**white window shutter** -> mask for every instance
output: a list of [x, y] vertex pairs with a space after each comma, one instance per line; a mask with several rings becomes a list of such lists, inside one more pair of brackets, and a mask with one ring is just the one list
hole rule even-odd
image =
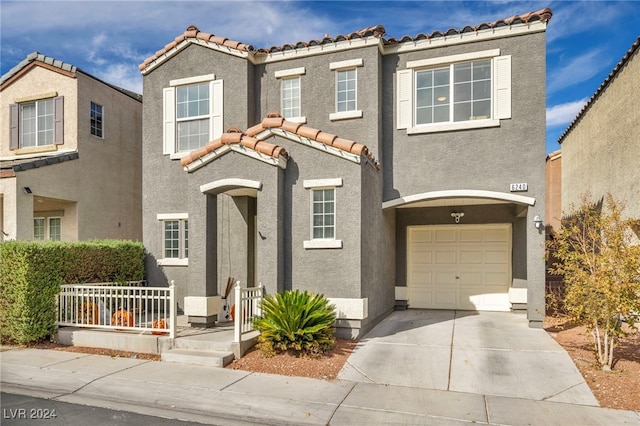
[[494, 119], [511, 119], [511, 54], [494, 58], [495, 75], [494, 92]]
[[215, 80], [210, 82], [210, 103], [210, 140], [218, 139], [223, 134], [223, 80]]
[[412, 70], [401, 70], [396, 73], [397, 79], [397, 129], [406, 129], [412, 127], [413, 107], [412, 103], [413, 97], [413, 74]]
[[169, 155], [175, 153], [176, 149], [176, 123], [175, 87], [163, 88], [163, 155]]

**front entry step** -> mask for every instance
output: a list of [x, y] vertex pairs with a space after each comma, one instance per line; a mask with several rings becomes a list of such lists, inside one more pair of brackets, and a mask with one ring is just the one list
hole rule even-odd
[[214, 367], [224, 367], [233, 361], [234, 357], [233, 352], [227, 351], [207, 351], [188, 349], [171, 349], [161, 353], [161, 361], [174, 362]]

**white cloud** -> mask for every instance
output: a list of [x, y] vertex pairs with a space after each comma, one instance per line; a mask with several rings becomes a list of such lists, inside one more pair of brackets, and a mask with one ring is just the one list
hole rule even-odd
[[549, 73], [549, 79], [547, 87], [548, 92], [552, 93], [586, 81], [595, 76], [604, 68], [608, 68], [610, 59], [605, 51], [599, 48], [593, 50], [589, 50], [563, 64], [563, 66], [555, 69]]
[[142, 77], [136, 68], [127, 63], [120, 63], [116, 64], [111, 64], [105, 69], [96, 73], [91, 74], [106, 82], [114, 85], [137, 93], [142, 95]]
[[588, 100], [588, 98], [584, 98], [576, 101], [555, 105], [546, 109], [546, 123], [547, 127], [564, 126], [568, 126], [573, 120], [584, 106]]

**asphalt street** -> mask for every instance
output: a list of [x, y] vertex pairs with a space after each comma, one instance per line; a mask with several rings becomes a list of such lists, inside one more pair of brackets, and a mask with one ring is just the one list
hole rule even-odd
[[[180, 426], [195, 425], [201, 425], [200, 423], [188, 422], [177, 419], [170, 419], [133, 413], [126, 411], [108, 409], [33, 397], [2, 392], [0, 396], [1, 415], [0, 422], [3, 426], [8, 425], [29, 425], [40, 424], [48, 426], [83, 426], [90, 424], [94, 426], [111, 425], [163, 426], [176, 425]], [[221, 419], [219, 425], [224, 424], [224, 419]]]

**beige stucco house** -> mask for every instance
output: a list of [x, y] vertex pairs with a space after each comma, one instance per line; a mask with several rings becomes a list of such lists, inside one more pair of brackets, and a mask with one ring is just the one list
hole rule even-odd
[[639, 36], [559, 139], [562, 151], [561, 195], [563, 212], [567, 213], [573, 210], [572, 206], [579, 206], [581, 196], [587, 192], [595, 202], [610, 192], [616, 200], [624, 202], [626, 207], [623, 213], [629, 217], [640, 218], [640, 38]]
[[141, 184], [142, 96], [107, 83], [71, 65], [36, 52], [29, 56], [0, 78], [0, 225], [2, 240], [54, 240], [71, 241], [107, 238], [141, 240]]

